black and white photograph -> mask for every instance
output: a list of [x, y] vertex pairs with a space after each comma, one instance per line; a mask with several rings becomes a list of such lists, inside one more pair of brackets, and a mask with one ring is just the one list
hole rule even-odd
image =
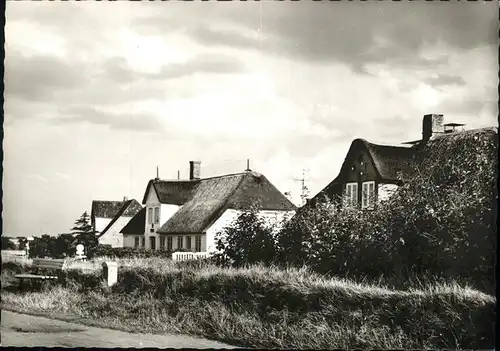
[[324, 349], [495, 349], [499, 55], [499, 3], [495, 1], [319, 1], [309, 0], [215, 1], [51, 1], [5, 1], [2, 152], [1, 347]]

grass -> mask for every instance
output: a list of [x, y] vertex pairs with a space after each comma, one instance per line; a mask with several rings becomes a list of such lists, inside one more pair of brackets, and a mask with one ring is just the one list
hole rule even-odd
[[[127, 331], [155, 333], [178, 333], [201, 336], [245, 347], [280, 348], [493, 348], [494, 342], [495, 298], [476, 290], [453, 283], [443, 284], [431, 283], [407, 290], [394, 290], [380, 284], [362, 284], [344, 279], [328, 279], [304, 269], [281, 269], [256, 266], [239, 269], [227, 269], [199, 263], [178, 263], [159, 258], [143, 259], [121, 259], [117, 285], [110, 289], [103, 285], [101, 279], [101, 265], [106, 259], [70, 263], [63, 285], [47, 286], [41, 291], [2, 291], [2, 308], [80, 321], [90, 325], [108, 327]], [[2, 262], [2, 283], [9, 284], [9, 275], [15, 265]]]

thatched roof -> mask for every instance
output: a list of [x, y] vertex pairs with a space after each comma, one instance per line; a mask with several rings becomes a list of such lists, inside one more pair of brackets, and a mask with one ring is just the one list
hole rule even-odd
[[99, 237], [103, 236], [108, 230], [108, 229], [112, 227], [116, 221], [122, 217], [132, 217], [136, 215], [140, 210], [141, 212], [142, 207], [137, 200], [133, 199], [123, 202], [122, 201], [122, 206], [113, 218], [108, 224], [105, 228], [98, 236]]
[[366, 150], [370, 156], [377, 171], [382, 181], [396, 184], [401, 183], [403, 178], [411, 177], [415, 169], [411, 162], [418, 157], [434, 157], [438, 151], [444, 159], [457, 156], [453, 154], [456, 150], [449, 147], [466, 138], [484, 136], [497, 138], [499, 128], [491, 127], [437, 135], [426, 142], [420, 140], [410, 147], [383, 145], [374, 144], [362, 139], [355, 139], [352, 143], [338, 176], [314, 197], [309, 201], [312, 205], [325, 196], [331, 196], [341, 193], [344, 183], [342, 175], [348, 171], [350, 156], [362, 149]]
[[123, 201], [113, 201], [97, 200], [92, 201], [91, 215], [95, 217], [102, 218], [114, 218], [116, 214], [120, 211], [124, 203]]
[[120, 233], [124, 234], [128, 234], [143, 235], [145, 232], [146, 210], [146, 208], [144, 207], [131, 218], [128, 223], [124, 226], [120, 232]]
[[164, 204], [170, 204], [181, 205], [186, 202], [190, 195], [191, 191], [196, 184], [196, 181], [186, 180], [164, 180], [154, 179], [149, 181], [144, 195], [142, 203], [145, 204], [147, 199], [146, 198], [151, 188], [153, 188], [160, 202]]
[[188, 197], [178, 211], [159, 229], [157, 233], [200, 233], [205, 231], [223, 214], [226, 209], [243, 209], [250, 205], [255, 205], [261, 210], [270, 210], [289, 211], [297, 209], [265, 176], [255, 172], [245, 172], [235, 174], [190, 181], [192, 186], [189, 192], [182, 195]]
[[373, 161], [374, 165], [382, 180], [387, 181], [387, 182], [400, 180], [400, 173], [412, 172], [409, 168], [409, 163], [414, 154], [414, 150], [410, 147], [379, 145], [371, 143], [363, 139], [357, 139], [361, 143], [363, 143]]

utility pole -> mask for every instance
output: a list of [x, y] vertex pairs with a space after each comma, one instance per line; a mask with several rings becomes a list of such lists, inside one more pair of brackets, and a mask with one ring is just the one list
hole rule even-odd
[[309, 190], [307, 186], [306, 185], [307, 180], [306, 178], [306, 174], [308, 170], [309, 169], [303, 169], [302, 172], [302, 178], [292, 178], [296, 181], [300, 181], [301, 183], [301, 193], [302, 205], [304, 205], [308, 202], [307, 201], [309, 194]]

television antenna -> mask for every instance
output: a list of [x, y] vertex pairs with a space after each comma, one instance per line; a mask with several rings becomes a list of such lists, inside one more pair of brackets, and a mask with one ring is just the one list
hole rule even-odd
[[303, 169], [302, 172], [302, 177], [300, 178], [292, 178], [296, 181], [300, 181], [301, 183], [301, 195], [302, 205], [304, 205], [306, 204], [309, 197], [309, 190], [306, 184], [306, 183], [308, 180], [306, 177], [306, 175], [309, 170], [310, 169]]

